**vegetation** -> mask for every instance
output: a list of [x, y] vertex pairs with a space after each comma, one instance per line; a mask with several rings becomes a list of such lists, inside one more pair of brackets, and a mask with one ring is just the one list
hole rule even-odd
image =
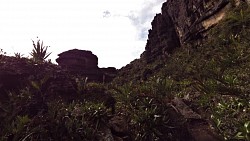
[[18, 53], [14, 53], [15, 57], [20, 59], [21, 57], [22, 59], [23, 54], [16, 52]]
[[33, 60], [37, 62], [41, 62], [45, 60], [51, 53], [47, 53], [47, 48], [50, 46], [43, 46], [43, 42], [42, 40], [41, 44], [39, 39], [35, 45], [35, 43], [32, 39], [34, 49], [32, 51], [30, 54], [32, 56]]

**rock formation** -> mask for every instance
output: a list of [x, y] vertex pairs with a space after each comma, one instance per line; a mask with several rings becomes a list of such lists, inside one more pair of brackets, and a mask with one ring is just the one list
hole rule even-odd
[[96, 55], [92, 54], [92, 52], [91, 51], [87, 51], [83, 50], [74, 49], [72, 50], [66, 51], [57, 55], [60, 57], [56, 59], [56, 61], [57, 63], [64, 68], [66, 68], [73, 71], [87, 70], [92, 69], [97, 69], [98, 67], [98, 59]]
[[98, 59], [96, 55], [95, 55], [90, 51], [74, 49], [73, 50], [69, 50], [62, 53], [58, 55], [60, 57], [56, 59], [56, 60], [59, 65], [60, 66], [65, 69], [71, 73], [75, 75], [79, 75], [85, 77], [87, 77], [89, 81], [104, 82], [110, 82], [116, 75], [117, 71], [116, 69], [112, 67], [106, 68], [99, 68], [98, 65]]
[[[143, 80], [148, 77], [149, 72], [157, 72], [160, 68], [164, 66], [164, 62], [175, 49], [184, 46], [191, 43], [194, 47], [202, 43], [208, 37], [207, 32], [212, 28], [220, 21], [225, 17], [227, 11], [228, 11], [233, 7], [245, 2], [245, 3], [249, 2], [245, 0], [192, 0], [168, 0], [163, 4], [161, 13], [156, 15], [151, 23], [152, 27], [149, 31], [148, 38], [146, 45], [145, 50], [141, 55], [140, 59], [136, 59], [126, 66], [119, 70], [119, 76], [130, 79], [137, 80]], [[152, 67], [146, 68], [154, 63], [157, 64]], [[133, 78], [128, 74], [135, 74]], [[159, 63], [155, 63], [156, 61]]]
[[169, 0], [163, 4], [162, 9], [162, 14], [157, 14], [151, 24], [152, 26], [152, 30], [149, 30], [148, 40], [145, 48], [145, 52], [141, 56], [147, 60], [147, 62], [151, 62], [153, 58], [157, 56], [166, 55], [171, 52], [174, 48], [178, 48], [179, 47], [187, 42], [195, 41], [197, 43], [206, 37], [206, 31], [208, 30], [220, 21], [224, 17], [226, 12], [230, 6], [229, 0]]
[[148, 39], [145, 50], [146, 50], [143, 54], [146, 58], [147, 62], [150, 62], [155, 59], [155, 57], [171, 52], [172, 50], [173, 49], [180, 46], [179, 37], [178, 37], [176, 32], [172, 21], [171, 20], [170, 16], [166, 14], [167, 15], [162, 16], [161, 14], [157, 14], [154, 19], [152, 23], [152, 30], [149, 30]]

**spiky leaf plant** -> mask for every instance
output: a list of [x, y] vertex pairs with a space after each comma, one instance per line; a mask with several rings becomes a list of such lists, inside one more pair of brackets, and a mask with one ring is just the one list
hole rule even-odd
[[42, 40], [40, 44], [40, 40], [39, 38], [36, 44], [35, 43], [32, 39], [33, 44], [33, 48], [34, 47], [31, 53], [30, 54], [35, 62], [43, 62], [51, 53], [52, 52], [48, 53], [47, 52], [47, 48], [50, 46], [43, 46], [43, 42]]

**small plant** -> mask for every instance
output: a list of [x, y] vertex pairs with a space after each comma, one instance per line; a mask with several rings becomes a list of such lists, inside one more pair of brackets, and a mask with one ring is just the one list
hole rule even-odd
[[246, 139], [244, 140], [250, 141], [250, 121], [246, 121], [242, 127], [241, 126], [240, 130], [235, 137], [237, 139], [242, 139], [240, 140]]
[[35, 43], [32, 39], [34, 49], [32, 51], [30, 54], [36, 63], [37, 62], [42, 62], [52, 53], [47, 53], [47, 48], [50, 46], [43, 46], [43, 40], [40, 44], [40, 40], [39, 38], [36, 45]]
[[22, 58], [23, 54], [16, 52], [18, 53], [14, 53], [15, 57], [19, 59]]
[[0, 55], [5, 55], [7, 53], [3, 51], [3, 49], [0, 49]]
[[78, 94], [81, 94], [86, 88], [87, 83], [88, 79], [88, 77], [80, 77], [78, 78], [79, 77], [75, 78], [75, 80], [77, 84], [77, 90]]

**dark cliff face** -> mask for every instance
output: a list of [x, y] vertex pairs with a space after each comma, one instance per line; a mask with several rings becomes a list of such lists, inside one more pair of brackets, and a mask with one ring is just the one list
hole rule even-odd
[[177, 34], [176, 33], [173, 23], [170, 16], [166, 13], [167, 14], [160, 14], [156, 15], [152, 23], [152, 30], [149, 30], [148, 40], [145, 49], [145, 51], [142, 56], [145, 57], [147, 62], [152, 62], [157, 56], [161, 55], [165, 55], [170, 52], [175, 48], [180, 46], [179, 38]]
[[134, 80], [144, 79], [147, 75], [157, 71], [160, 68], [166, 65], [164, 62], [173, 51], [177, 48], [182, 47], [188, 44], [194, 46], [198, 45], [207, 39], [208, 35], [207, 36], [208, 31], [218, 24], [225, 16], [227, 12], [233, 7], [243, 1], [215, 0], [169, 0], [162, 4], [162, 12], [156, 15], [151, 24], [153, 28], [149, 31], [147, 43], [144, 51], [141, 55], [140, 59], [135, 60], [126, 66], [121, 69], [119, 73], [121, 77], [132, 77], [128, 74], [136, 74]]
[[206, 37], [206, 31], [219, 21], [221, 17], [220, 13], [225, 10], [226, 6], [229, 4], [229, 0], [169, 0], [163, 4], [162, 9], [162, 14], [157, 14], [152, 22], [152, 30], [149, 30], [148, 40], [145, 49], [145, 51], [142, 56], [148, 61], [146, 62], [152, 62], [153, 59], [161, 55], [165, 56], [167, 54], [172, 52], [174, 48], [178, 48], [179, 47], [187, 42], [193, 42], [193, 41], [197, 42], [202, 39]]

